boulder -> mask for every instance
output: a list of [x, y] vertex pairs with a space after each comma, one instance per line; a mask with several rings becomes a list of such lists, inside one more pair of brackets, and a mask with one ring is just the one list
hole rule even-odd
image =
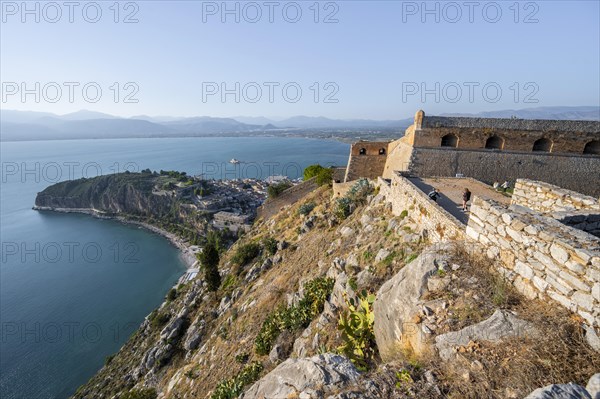
[[184, 342], [184, 349], [190, 351], [196, 349], [201, 341], [205, 328], [206, 323], [204, 319], [200, 319], [193, 323], [191, 327], [187, 331]]
[[600, 373], [597, 373], [592, 376], [588, 382], [587, 386], [586, 384], [586, 389], [590, 395], [592, 399], [600, 399]]
[[269, 360], [273, 363], [275, 364], [280, 362], [283, 358], [284, 357], [284, 353], [283, 349], [281, 345], [274, 345], [272, 349], [269, 354]]
[[344, 237], [349, 237], [353, 235], [354, 235], [354, 230], [351, 228], [347, 226], [345, 226], [340, 229], [340, 234]]
[[348, 358], [333, 354], [324, 354], [306, 358], [297, 359], [291, 358], [282, 363], [265, 376], [250, 387], [247, 392], [242, 395], [241, 399], [261, 398], [266, 399], [276, 399], [293, 397], [306, 398], [322, 398], [357, 380], [360, 374]]
[[374, 315], [375, 319], [374, 330], [378, 348], [384, 362], [392, 361], [399, 356], [401, 347], [408, 345], [415, 351], [420, 352], [421, 338], [420, 328], [411, 323], [411, 318], [422, 310], [419, 304], [423, 295], [427, 290], [427, 281], [438, 269], [438, 263], [448, 258], [451, 246], [437, 244], [426, 249], [413, 261], [400, 270], [397, 274], [381, 286], [377, 293], [374, 305]]
[[600, 339], [596, 333], [594, 328], [585, 324], [583, 325], [585, 332], [586, 330], [585, 336], [587, 343], [595, 350], [599, 352], [600, 352]]
[[568, 383], [570, 384], [555, 384], [547, 386], [546, 387], [537, 389], [527, 396], [525, 399], [592, 399], [586, 389], [576, 384]]
[[505, 310], [496, 310], [490, 318], [479, 323], [466, 327], [461, 330], [440, 335], [435, 338], [436, 346], [439, 352], [440, 356], [443, 360], [450, 360], [454, 355], [456, 347], [467, 345], [471, 341], [498, 341], [504, 338], [518, 336], [529, 335], [533, 333], [532, 325], [528, 322], [522, 320]]
[[384, 260], [387, 256], [389, 256], [391, 252], [383, 248], [379, 250], [375, 258], [376, 263], [377, 262], [380, 262]]
[[164, 341], [173, 340], [179, 337], [184, 327], [185, 327], [187, 314], [188, 312], [186, 308], [183, 308], [177, 316], [177, 317], [167, 324], [163, 329], [160, 334], [160, 338]]

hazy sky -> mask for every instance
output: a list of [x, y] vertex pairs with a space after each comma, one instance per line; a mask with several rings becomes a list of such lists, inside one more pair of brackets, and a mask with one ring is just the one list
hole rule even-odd
[[2, 108], [68, 113], [82, 108], [125, 116], [141, 114], [156, 115], [265, 116], [320, 115], [337, 118], [399, 119], [413, 115], [420, 107], [430, 114], [561, 105], [600, 105], [600, 10], [598, 1], [468, 2], [339, 1], [335, 2], [227, 2], [176, 1], [94, 2], [29, 2], [25, 11], [21, 2], [2, 1], [1, 54]]

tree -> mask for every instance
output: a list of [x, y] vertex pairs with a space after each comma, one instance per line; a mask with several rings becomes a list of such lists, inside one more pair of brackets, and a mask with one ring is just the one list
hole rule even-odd
[[203, 268], [204, 276], [208, 286], [209, 291], [213, 292], [217, 291], [221, 283], [221, 280], [218, 268], [220, 257], [217, 238], [213, 236], [209, 236], [207, 242], [202, 251], [198, 256], [198, 258]]
[[327, 184], [331, 184], [333, 177], [333, 168], [326, 168], [318, 164], [314, 164], [309, 166], [304, 170], [303, 175], [305, 181], [313, 177], [316, 177], [316, 181], [317, 185], [322, 186]]
[[291, 183], [286, 181], [281, 181], [283, 182], [271, 184], [267, 189], [267, 191], [269, 198], [274, 198], [278, 197], [281, 193], [291, 187], [292, 185]]
[[319, 164], [315, 164], [309, 166], [305, 168], [303, 174], [304, 180], [307, 180], [315, 176], [316, 176], [325, 169], [324, 167]]

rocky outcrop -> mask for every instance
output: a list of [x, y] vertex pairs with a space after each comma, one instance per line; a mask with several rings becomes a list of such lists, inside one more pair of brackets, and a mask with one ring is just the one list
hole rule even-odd
[[476, 324], [467, 327], [461, 330], [440, 335], [435, 338], [435, 344], [440, 356], [444, 360], [450, 360], [453, 356], [455, 352], [455, 348], [469, 344], [472, 341], [498, 341], [504, 338], [529, 335], [533, 334], [532, 326], [529, 323], [518, 318], [508, 311], [502, 310], [496, 310], [492, 316], [486, 320]]
[[123, 173], [100, 176], [90, 179], [83, 179], [61, 182], [48, 187], [37, 195], [35, 202], [36, 207], [43, 209], [88, 209], [110, 214], [124, 214], [144, 216], [161, 216], [169, 213], [176, 199], [169, 195], [154, 195], [152, 191], [157, 179], [156, 175], [149, 173]]
[[536, 390], [526, 397], [525, 399], [592, 399], [586, 389], [576, 384], [554, 384]]
[[288, 359], [249, 388], [248, 390], [240, 399], [252, 399], [256, 398], [273, 399], [296, 397], [309, 399], [316, 398], [322, 398], [355, 381], [359, 378], [360, 374], [347, 358], [332, 354], [324, 354], [309, 358], [297, 359]]
[[421, 311], [422, 296], [427, 291], [428, 281], [438, 270], [446, 265], [449, 257], [448, 252], [451, 245], [435, 245], [423, 251], [420, 256], [403, 268], [392, 278], [381, 286], [376, 296], [376, 300], [373, 307], [375, 316], [374, 330], [378, 348], [383, 361], [390, 361], [398, 357], [403, 346], [408, 344], [414, 350], [420, 351], [423, 337], [417, 325], [411, 322], [411, 318]]
[[590, 395], [592, 399], [600, 399], [600, 373], [597, 373], [591, 377], [586, 386], [586, 389]]
[[541, 388], [537, 389], [527, 396], [525, 399], [600, 399], [600, 373], [597, 373], [590, 378], [585, 388], [579, 385], [573, 383], [563, 384], [554, 384]]

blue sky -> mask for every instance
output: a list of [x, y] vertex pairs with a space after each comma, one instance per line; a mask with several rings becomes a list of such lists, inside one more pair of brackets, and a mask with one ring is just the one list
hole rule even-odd
[[[599, 1], [474, 2], [471, 9], [463, 2], [428, 2], [368, 1], [307, 2], [243, 2], [228, 2], [226, 6], [240, 12], [222, 15], [223, 2], [179, 1], [154, 1], [120, 2], [117, 20], [113, 1], [97, 2], [103, 14], [96, 19], [96, 5], [80, 1], [69, 23], [69, 9], [58, 2], [62, 17], [57, 19], [56, 9], [35, 2], [27, 3], [34, 13], [24, 14], [20, 2], [2, 2], [1, 51], [2, 108], [67, 113], [84, 108], [124, 116], [141, 114], [156, 115], [264, 116], [321, 115], [336, 118], [398, 119], [408, 117], [421, 108], [430, 114], [563, 105], [600, 105], [600, 10]], [[136, 23], [122, 23], [126, 16], [132, 13]], [[69, 97], [69, 86], [64, 82], [73, 82], [73, 102]], [[22, 88], [30, 89], [32, 94], [22, 96]], [[138, 102], [124, 102], [126, 94]], [[92, 91], [84, 98], [83, 86]], [[270, 6], [273, 11], [273, 22], [269, 21]], [[222, 98], [223, 87], [231, 91]], [[332, 23], [323, 23], [328, 14]], [[263, 14], [256, 18], [257, 8]]]

